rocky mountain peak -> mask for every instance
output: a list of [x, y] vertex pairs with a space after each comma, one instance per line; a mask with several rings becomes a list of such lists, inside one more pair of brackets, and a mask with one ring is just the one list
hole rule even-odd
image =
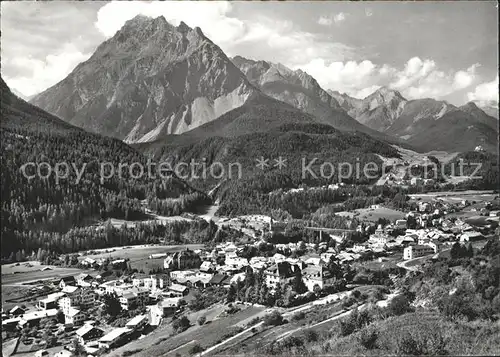
[[201, 37], [205, 37], [204, 33], [203, 32], [200, 27], [195, 27], [194, 29], [194, 33]]
[[391, 89], [386, 86], [382, 86], [373, 93], [366, 98], [364, 99], [370, 98], [377, 97], [381, 98], [385, 102], [393, 100], [402, 100], [406, 101], [406, 100], [401, 94], [399, 91]]
[[181, 21], [179, 25], [177, 27], [177, 31], [181, 33], [187, 33], [192, 30], [185, 22]]
[[465, 111], [471, 112], [481, 110], [477, 105], [477, 104], [471, 101], [459, 107], [460, 110]]
[[133, 18], [126, 21], [122, 28], [117, 32], [120, 33], [124, 32], [128, 35], [137, 35], [145, 31], [149, 31], [161, 29], [166, 30], [172, 30], [174, 27], [169, 23], [167, 21], [164, 16], [160, 16], [155, 18], [143, 15], [138, 15]]
[[229, 60], [222, 50], [205, 36], [199, 27], [192, 28], [183, 22], [176, 26], [170, 25], [163, 16], [152, 18], [145, 16], [137, 16], [130, 20], [110, 39], [101, 44], [90, 59], [78, 65], [68, 77], [32, 99], [33, 103], [75, 125], [129, 142], [150, 141], [167, 134], [180, 134], [213, 120], [225, 113], [242, 105], [257, 91], [238, 68]]

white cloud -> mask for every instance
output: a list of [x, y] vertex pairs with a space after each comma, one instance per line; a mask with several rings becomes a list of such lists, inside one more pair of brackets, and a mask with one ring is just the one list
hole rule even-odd
[[[348, 46], [321, 39], [318, 35], [301, 31], [295, 31], [292, 21], [279, 21], [260, 16], [249, 20], [241, 20], [231, 16], [232, 5], [228, 2], [198, 1], [132, 2], [114, 1], [102, 7], [98, 13], [98, 19], [95, 25], [106, 37], [111, 37], [123, 26], [125, 22], [140, 14], [152, 17], [164, 16], [168, 22], [177, 25], [182, 21], [192, 27], [198, 27], [229, 56], [240, 55], [254, 57], [262, 49], [264, 59], [279, 62], [286, 62], [290, 64], [304, 63], [317, 56], [333, 59], [345, 58], [352, 49]], [[245, 53], [250, 48], [252, 55]], [[342, 14], [338, 19], [342, 19], [346, 15]]]
[[462, 89], [469, 87], [474, 81], [478, 64], [473, 65], [466, 69], [453, 72], [440, 70], [435, 61], [428, 59], [421, 59], [417, 56], [408, 60], [402, 69], [395, 68], [386, 64], [378, 65], [367, 60], [360, 62], [352, 61], [327, 63], [322, 59], [314, 59], [304, 66], [295, 66], [304, 70], [316, 78], [322, 87], [347, 93], [352, 96], [359, 98], [363, 98], [370, 94], [381, 86], [386, 86], [398, 90], [409, 99], [413, 99], [429, 97], [434, 98], [441, 98]]
[[296, 30], [291, 21], [278, 21], [263, 17], [245, 23], [246, 33], [235, 40], [220, 47], [230, 56], [237, 55], [246, 56], [256, 59], [261, 59], [273, 62], [279, 62], [287, 66], [292, 67], [308, 63], [313, 58], [324, 58], [331, 61], [333, 60], [337, 61], [352, 57], [354, 50], [349, 46], [339, 43], [333, 42], [329, 39], [317, 34]]
[[100, 9], [98, 13], [98, 19], [95, 25], [105, 36], [111, 37], [123, 26], [125, 22], [140, 14], [152, 17], [164, 16], [166, 20], [174, 25], [178, 25], [182, 21], [192, 27], [200, 27], [208, 37], [216, 43], [222, 45], [235, 40], [242, 36], [246, 31], [245, 24], [240, 20], [228, 15], [232, 6], [229, 2], [219, 1], [215, 2], [211, 1], [178, 1], [146, 2], [132, 1], [128, 2], [118, 1], [114, 1], [107, 4]]
[[323, 15], [318, 19], [317, 23], [324, 26], [330, 26], [335, 23], [335, 24], [339, 24], [346, 19], [346, 13], [340, 12], [340, 13], [328, 15], [327, 16]]
[[467, 97], [469, 101], [489, 102], [493, 102], [498, 104], [499, 96], [499, 78], [498, 74], [493, 81], [489, 82], [482, 83], [477, 86], [473, 92], [467, 93]]
[[353, 61], [341, 62], [332, 62], [328, 65], [324, 59], [319, 58], [311, 61], [307, 64], [303, 66], [298, 66], [295, 68], [300, 68], [307, 72], [317, 79], [319, 84], [325, 88], [336, 90], [347, 93], [350, 95], [358, 97], [364, 94], [368, 88], [381, 85], [377, 82], [386, 75], [380, 73], [383, 67], [379, 68], [373, 63], [367, 60], [360, 62]]
[[346, 14], [342, 12], [339, 13], [335, 15], [334, 15], [333, 19], [335, 23], [338, 23], [344, 21], [346, 17]]
[[372, 86], [364, 88], [356, 92], [351, 92], [351, 96], [355, 98], [362, 99], [366, 98], [368, 96], [380, 88], [382, 87], [379, 85], [372, 85]]
[[461, 89], [469, 87], [473, 82], [476, 76], [476, 70], [479, 66], [479, 64], [475, 64], [471, 66], [465, 71], [459, 71], [455, 73], [454, 82], [454, 87], [458, 89]]
[[333, 23], [333, 19], [331, 17], [327, 16], [320, 16], [320, 18], [318, 20], [318, 24], [325, 26], [331, 26]]
[[[19, 57], [11, 60], [16, 62], [16, 66], [26, 69], [26, 75], [12, 78], [2, 73], [3, 78], [10, 87], [28, 97], [38, 93], [55, 84], [66, 77], [74, 68], [79, 63], [86, 60], [90, 57], [90, 53], [85, 54], [81, 52], [72, 44], [69, 43], [64, 45], [58, 53], [46, 56], [44, 60], [36, 59], [32, 57], [25, 58]], [[9, 59], [2, 57], [2, 67]]]

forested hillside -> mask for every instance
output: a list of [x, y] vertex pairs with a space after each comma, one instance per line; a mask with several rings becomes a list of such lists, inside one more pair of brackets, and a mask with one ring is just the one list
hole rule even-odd
[[[66, 234], [70, 229], [85, 226], [107, 218], [120, 218], [128, 220], [144, 219], [146, 215], [141, 200], [152, 200], [165, 206], [163, 210], [178, 214], [190, 208], [194, 202], [207, 202], [207, 196], [193, 189], [173, 174], [162, 180], [158, 175], [154, 178], [125, 167], [118, 169], [120, 163], [127, 164], [139, 163], [146, 167], [147, 161], [144, 156], [119, 140], [88, 133], [73, 127], [14, 96], [2, 80], [1, 146], [2, 156], [0, 175], [2, 206], [1, 222], [2, 256], [6, 257], [24, 249], [26, 254], [41, 247], [53, 249], [82, 248], [81, 237]], [[115, 168], [115, 174], [101, 170], [101, 165]], [[55, 174], [55, 164], [59, 164], [59, 180]], [[102, 172], [108, 173], [103, 177]]]
[[[498, 322], [500, 315], [500, 296], [498, 287], [500, 283], [500, 241], [496, 238], [492, 238], [480, 249], [467, 248], [456, 243], [451, 252], [451, 257], [441, 257], [425, 264], [422, 272], [416, 272], [397, 278], [395, 286], [400, 292], [385, 307], [377, 306], [367, 295], [360, 308], [354, 308], [348, 316], [338, 320], [332, 327], [308, 325], [305, 321], [299, 328], [283, 338], [273, 341], [261, 340], [256, 351], [249, 351], [246, 345], [240, 348], [248, 356], [265, 355], [279, 356], [302, 355], [350, 355], [369, 356], [392, 355], [400, 356], [449, 355], [453, 356], [468, 355], [498, 355], [500, 329]], [[247, 341], [248, 345], [253, 346], [251, 341]]]
[[[194, 186], [207, 191], [217, 186], [214, 194], [221, 203], [220, 214], [226, 215], [263, 212], [269, 209], [267, 194], [274, 190], [295, 188], [301, 185], [317, 186], [338, 182], [340, 173], [342, 181], [346, 183], [367, 184], [374, 181], [364, 174], [363, 168], [369, 163], [377, 165], [376, 169], [370, 171], [370, 175], [379, 176], [381, 172], [382, 162], [377, 154], [389, 157], [398, 157], [398, 151], [390, 145], [358, 132], [342, 132], [330, 126], [321, 124], [289, 122], [285, 121], [281, 125], [268, 128], [267, 132], [257, 132], [237, 136], [223, 137], [216, 136], [202, 139], [195, 139], [187, 133], [177, 138], [175, 144], [161, 143], [156, 142], [150, 145], [141, 145], [140, 149], [158, 161], [170, 160], [174, 163], [204, 162], [207, 168], [214, 164], [220, 168], [213, 175], [208, 171], [207, 177], [190, 181]], [[280, 168], [275, 161], [281, 157], [286, 160]], [[260, 159], [267, 159], [265, 166], [257, 166]], [[189, 142], [184, 145], [180, 144], [184, 135]], [[196, 174], [201, 175], [201, 165]], [[209, 124], [216, 125], [217, 120]], [[241, 168], [238, 172], [237, 165]], [[325, 204], [332, 202], [328, 200]]]

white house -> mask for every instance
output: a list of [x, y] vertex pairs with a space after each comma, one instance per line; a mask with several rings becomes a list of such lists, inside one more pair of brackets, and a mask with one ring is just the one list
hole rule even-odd
[[72, 307], [71, 307], [64, 312], [65, 319], [65, 323], [68, 324], [77, 325], [82, 324], [86, 317], [85, 316], [81, 311]]
[[327, 286], [334, 283], [335, 279], [331, 274], [325, 267], [321, 266], [311, 266], [302, 270], [302, 278], [304, 283], [309, 291], [313, 292], [316, 287], [323, 289]]
[[434, 254], [434, 249], [431, 247], [427, 245], [411, 245], [405, 248], [404, 247], [404, 252], [403, 256], [404, 260], [407, 260], [416, 258], [431, 254]]

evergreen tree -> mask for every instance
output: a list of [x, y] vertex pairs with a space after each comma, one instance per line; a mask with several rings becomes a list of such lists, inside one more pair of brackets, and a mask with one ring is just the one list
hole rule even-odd
[[108, 294], [104, 295], [104, 304], [103, 311], [108, 315], [112, 317], [115, 317], [121, 312], [122, 308], [120, 302], [116, 293], [112, 293], [114, 294]]
[[450, 257], [453, 259], [457, 259], [461, 257], [461, 252], [462, 248], [459, 242], [455, 242], [452, 246], [452, 247], [450, 251]]
[[234, 284], [231, 284], [229, 288], [227, 293], [226, 300], [229, 303], [234, 302], [237, 296], [236, 288], [235, 288]]
[[474, 254], [473, 248], [471, 243], [469, 243], [467, 247], [467, 251], [466, 256], [470, 258], [471, 258], [475, 255]]
[[302, 278], [301, 270], [297, 268], [293, 275], [295, 275], [292, 281], [292, 287], [295, 292], [299, 294], [303, 294], [304, 293], [308, 290], [303, 281]]

